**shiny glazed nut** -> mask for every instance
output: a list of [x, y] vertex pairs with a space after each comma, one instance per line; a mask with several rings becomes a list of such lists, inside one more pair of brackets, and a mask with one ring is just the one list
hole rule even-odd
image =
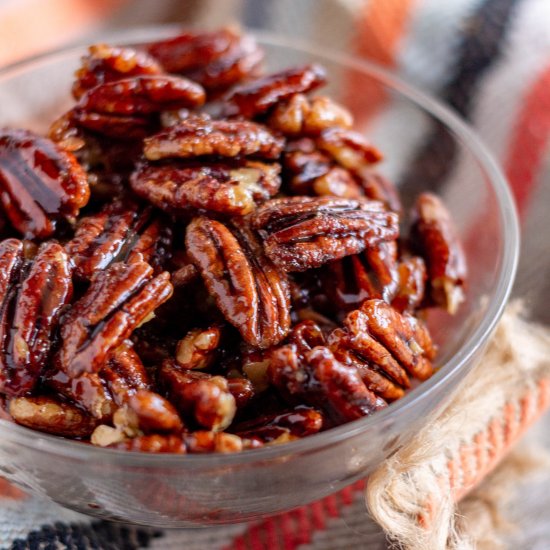
[[382, 202], [389, 209], [394, 212], [401, 213], [402, 209], [401, 203], [397, 189], [388, 179], [372, 169], [372, 167], [361, 167], [353, 172], [364, 193], [368, 198]]
[[151, 434], [149, 435], [144, 435], [133, 438], [120, 441], [107, 445], [110, 448], [136, 452], [159, 453], [167, 453], [184, 454], [187, 452], [185, 443], [180, 435], [169, 435]]
[[298, 93], [304, 93], [319, 87], [326, 82], [326, 72], [320, 65], [313, 64], [300, 67], [293, 68], [266, 76], [243, 84], [235, 88], [231, 93], [228, 99], [229, 111], [237, 113], [247, 118], [251, 118], [264, 113], [279, 102], [285, 100]]
[[348, 129], [353, 125], [353, 119], [350, 112], [327, 97], [321, 96], [309, 99], [304, 94], [295, 94], [285, 103], [281, 102], [276, 107], [269, 119], [268, 126], [288, 136], [297, 136], [301, 135], [312, 136], [318, 136], [325, 128], [340, 127]]
[[275, 164], [267, 164], [254, 161], [246, 161], [232, 165], [216, 163], [203, 163], [193, 166], [188, 166], [143, 164], [132, 174], [130, 184], [135, 193], [165, 211], [175, 213], [188, 211], [194, 208], [231, 215], [245, 215], [252, 211], [258, 202], [262, 202], [276, 194], [280, 187], [279, 166]]
[[128, 407], [137, 415], [137, 423], [140, 429], [145, 432], [180, 432], [183, 428], [183, 424], [174, 406], [165, 398], [154, 392], [146, 390], [139, 390], [128, 398]]
[[422, 193], [417, 200], [414, 213], [415, 219], [412, 232], [414, 241], [426, 260], [430, 290], [430, 295], [434, 302], [447, 310], [451, 314], [456, 313], [458, 307], [464, 300], [464, 286], [467, 275], [465, 254], [449, 212], [441, 200], [436, 196], [430, 193]]
[[[150, 133], [154, 127], [152, 124], [151, 119], [145, 116], [127, 116], [102, 113], [88, 111], [83, 109], [75, 108], [69, 114], [70, 120], [74, 126], [113, 138], [129, 140], [133, 139], [135, 140], [142, 139]], [[61, 143], [65, 148], [67, 145], [67, 140], [65, 135]]]
[[140, 115], [147, 115], [165, 110], [174, 110], [182, 108], [192, 108], [201, 106], [205, 100], [205, 92], [200, 85], [185, 78], [165, 75], [149, 75], [147, 76], [138, 76], [101, 84], [85, 93], [81, 98], [78, 104], [78, 108], [85, 111], [125, 116]]
[[26, 237], [46, 238], [54, 233], [57, 221], [64, 219], [71, 221], [78, 215], [79, 211], [88, 201], [90, 192], [85, 173], [72, 154], [62, 149], [50, 140], [24, 130], [2, 129], [0, 133], [0, 201], [5, 212], [14, 228]]
[[394, 308], [401, 312], [406, 311], [412, 312], [419, 307], [424, 299], [427, 275], [426, 265], [422, 258], [416, 256], [406, 259], [399, 263], [398, 269], [399, 279], [399, 287], [397, 293], [391, 303]]
[[176, 351], [176, 360], [179, 366], [184, 369], [203, 369], [209, 366], [215, 358], [215, 353], [220, 343], [221, 335], [221, 331], [220, 327], [214, 326], [204, 330], [200, 329], [192, 330], [181, 340], [178, 343]]
[[198, 431], [183, 435], [188, 452], [193, 453], [210, 453], [214, 452], [221, 453], [229, 453], [242, 451], [245, 446], [245, 441], [236, 435], [222, 432], [221, 433], [209, 431]]
[[200, 156], [218, 155], [223, 157], [250, 156], [267, 159], [276, 159], [280, 154], [284, 144], [283, 140], [271, 133], [269, 129], [253, 122], [241, 120], [210, 120], [199, 117], [190, 117], [177, 125], [145, 139], [144, 152], [146, 158], [153, 161], [169, 157], [186, 158]]
[[49, 360], [53, 334], [57, 327], [61, 312], [72, 296], [71, 268], [68, 257], [61, 246], [55, 240], [42, 244], [33, 260], [24, 261], [24, 243], [15, 239], [0, 241], [0, 386], [3, 392], [10, 395], [23, 395], [33, 389]]
[[105, 44], [96, 44], [88, 47], [88, 54], [82, 58], [82, 64], [75, 74], [75, 80], [72, 87], [73, 96], [78, 100], [87, 91], [99, 85], [128, 77], [140, 75], [154, 75], [162, 73], [162, 68], [157, 61], [146, 53], [129, 48], [112, 46]]
[[219, 376], [213, 376], [200, 372], [181, 369], [175, 366], [169, 361], [164, 361], [159, 374], [170, 400], [183, 415], [191, 418], [201, 426], [209, 430], [221, 431], [228, 427], [233, 420], [236, 410], [235, 399], [229, 390], [227, 380]]
[[245, 223], [234, 223], [230, 226], [205, 217], [194, 218], [188, 227], [186, 235], [186, 245], [189, 256], [199, 271], [209, 291], [227, 320], [239, 330], [245, 341], [254, 346], [267, 348], [281, 341], [286, 335], [290, 327], [290, 303], [287, 277], [265, 257], [255, 236]]
[[398, 217], [393, 213], [387, 212], [380, 203], [363, 199], [352, 200], [335, 198], [290, 197], [271, 200], [258, 208], [252, 215], [251, 220], [252, 225], [264, 237], [264, 248], [268, 257], [286, 271], [299, 271], [319, 267], [325, 263], [353, 254], [357, 254], [369, 246], [374, 246], [384, 241], [395, 239], [398, 235]]
[[249, 379], [240, 377], [232, 377], [227, 379], [228, 389], [235, 399], [237, 409], [241, 409], [245, 407], [255, 394], [255, 387]]
[[97, 372], [104, 363], [110, 352], [117, 348], [134, 330], [149, 318], [156, 308], [171, 296], [172, 290], [168, 273], [164, 273], [152, 279], [153, 268], [145, 262], [138, 261], [131, 264], [117, 263], [105, 270], [97, 273], [85, 295], [74, 304], [63, 320], [61, 328], [61, 346], [56, 359], [61, 369], [73, 377], [86, 372]]
[[20, 397], [11, 400], [9, 404], [9, 413], [15, 422], [32, 429], [60, 436], [79, 438], [89, 436], [98, 422], [80, 409], [73, 405], [50, 397], [39, 396], [37, 397]]

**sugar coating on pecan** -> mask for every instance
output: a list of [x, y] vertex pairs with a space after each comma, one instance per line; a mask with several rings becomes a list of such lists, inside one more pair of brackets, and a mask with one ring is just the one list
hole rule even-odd
[[224, 163], [203, 163], [192, 165], [158, 165], [144, 163], [131, 175], [130, 184], [135, 193], [166, 212], [173, 213], [201, 209], [224, 214], [241, 216], [250, 213], [259, 202], [263, 202], [276, 194], [280, 186], [279, 165], [249, 160], [232, 164]]
[[56, 227], [56, 222], [62, 219], [73, 221], [80, 209], [87, 204], [90, 192], [85, 173], [72, 154], [64, 150], [48, 139], [20, 129], [2, 129], [0, 133], [0, 202], [6, 215], [15, 229], [28, 238], [46, 238], [52, 236]]
[[206, 285], [226, 319], [239, 330], [245, 341], [254, 346], [265, 348], [280, 342], [286, 335], [290, 327], [290, 306], [288, 283], [285, 275], [263, 254], [260, 243], [246, 222], [235, 222], [230, 226], [205, 217], [194, 218], [187, 229], [186, 243], [189, 256], [199, 271]]
[[266, 127], [250, 121], [240, 120], [211, 120], [200, 117], [190, 117], [177, 125], [145, 139], [144, 152], [146, 158], [153, 161], [169, 157], [184, 158], [218, 155], [223, 157], [250, 156], [267, 159], [276, 159], [280, 154], [284, 143], [282, 139], [276, 136]]
[[339, 259], [345, 256], [359, 253], [369, 246], [374, 246], [384, 241], [395, 239], [398, 235], [398, 218], [396, 214], [386, 211], [381, 203], [364, 199], [345, 199], [333, 198], [290, 197], [271, 200], [258, 208], [252, 215], [251, 224], [263, 236], [265, 252], [270, 259], [287, 271], [301, 271], [318, 267], [330, 261]]

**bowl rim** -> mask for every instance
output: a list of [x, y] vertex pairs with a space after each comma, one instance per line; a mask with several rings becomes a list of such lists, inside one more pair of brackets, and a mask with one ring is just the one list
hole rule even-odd
[[[511, 292], [518, 264], [520, 243], [519, 224], [515, 203], [505, 176], [487, 147], [472, 128], [453, 109], [371, 61], [361, 59], [349, 54], [332, 51], [318, 44], [262, 30], [246, 29], [262, 43], [277, 47], [298, 50], [302, 53], [323, 57], [331, 62], [365, 73], [404, 96], [442, 122], [466, 145], [487, 174], [499, 208], [499, 219], [504, 229], [504, 243], [497, 281], [486, 313], [476, 329], [462, 345], [459, 351], [447, 360], [430, 379], [424, 382], [397, 402], [371, 416], [362, 418], [314, 435], [284, 444], [228, 454], [208, 454], [142, 453], [98, 447], [40, 432], [0, 419], [0, 434], [14, 442], [35, 450], [87, 461], [97, 459], [102, 462], [122, 463], [126, 466], [179, 466], [183, 468], [228, 466], [268, 461], [292, 454], [308, 454], [353, 437], [376, 423], [384, 423], [404, 414], [419, 401], [427, 398], [438, 388], [464, 369], [469, 359], [486, 343], [502, 314]], [[97, 38], [119, 44], [132, 44], [169, 37], [185, 28], [181, 25], [170, 24], [139, 27], [92, 36], [87, 43], [91, 43]], [[31, 70], [42, 63], [85, 53], [85, 45], [78, 45], [55, 50], [22, 60], [0, 69], [0, 81]]]

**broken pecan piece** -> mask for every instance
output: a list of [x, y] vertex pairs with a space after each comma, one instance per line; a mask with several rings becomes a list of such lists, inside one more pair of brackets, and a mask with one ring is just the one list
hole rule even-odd
[[246, 215], [256, 207], [256, 203], [264, 201], [276, 194], [280, 186], [279, 169], [278, 164], [267, 164], [254, 161], [245, 161], [234, 165], [215, 163], [203, 163], [195, 165], [174, 165], [162, 166], [142, 163], [132, 175], [130, 180], [131, 186], [135, 193], [165, 211], [174, 213], [185, 212], [191, 208], [200, 209], [231, 215]]
[[85, 295], [73, 305], [63, 320], [61, 328], [61, 347], [57, 355], [59, 367], [73, 377], [86, 372], [97, 372], [102, 367], [111, 351], [117, 348], [133, 331], [150, 317], [156, 308], [167, 300], [172, 295], [172, 286], [166, 271], [152, 280], [153, 268], [145, 262], [137, 261], [130, 264], [116, 263], [105, 270], [97, 273]]
[[199, 271], [208, 289], [215, 299], [218, 306], [228, 321], [238, 329], [246, 342], [256, 347], [267, 348], [281, 341], [286, 335], [290, 326], [290, 304], [288, 282], [285, 275], [263, 254], [261, 246], [247, 224], [234, 222], [230, 226], [205, 217], [194, 218], [188, 227], [186, 235], [186, 245], [189, 256]]
[[401, 312], [406, 311], [412, 312], [421, 305], [424, 298], [427, 275], [426, 266], [424, 260], [417, 256], [405, 259], [399, 263], [398, 269], [399, 279], [399, 285], [397, 293], [391, 303], [394, 308]]
[[88, 54], [82, 57], [82, 64], [75, 74], [75, 80], [72, 87], [73, 96], [77, 100], [89, 90], [101, 84], [129, 77], [141, 75], [156, 75], [162, 73], [163, 69], [155, 59], [146, 53], [131, 48], [114, 46], [103, 44], [96, 44], [88, 47]]
[[181, 368], [188, 369], [196, 369], [200, 370], [209, 366], [215, 358], [215, 354], [220, 343], [221, 335], [221, 328], [217, 325], [204, 330], [200, 329], [195, 329], [191, 331], [181, 340], [178, 343], [176, 351], [176, 361]]
[[329, 98], [321, 96], [310, 99], [302, 94], [295, 94], [286, 102], [278, 104], [269, 118], [268, 125], [272, 128], [288, 136], [318, 136], [324, 129], [338, 127], [349, 129], [353, 123], [353, 119], [349, 111]]
[[256, 123], [244, 120], [212, 120], [202, 117], [190, 117], [176, 125], [145, 139], [144, 144], [144, 153], [146, 158], [153, 161], [169, 157], [184, 158], [217, 155], [224, 157], [251, 156], [267, 159], [276, 159], [281, 153], [284, 143], [283, 139], [276, 136], [266, 127]]
[[412, 238], [426, 260], [430, 290], [430, 295], [434, 302], [447, 310], [451, 314], [456, 313], [458, 307], [465, 299], [464, 290], [467, 274], [465, 254], [450, 214], [441, 200], [436, 195], [429, 193], [423, 193], [418, 198], [415, 205]]
[[127, 439], [107, 445], [108, 448], [120, 449], [120, 450], [145, 452], [152, 453], [166, 453], [185, 454], [187, 451], [186, 446], [181, 436], [173, 434], [166, 435], [156, 434], [144, 435], [129, 439]]
[[88, 201], [90, 191], [85, 173], [72, 154], [64, 150], [49, 139], [38, 136], [28, 131], [15, 129], [2, 129], [0, 133], [0, 201], [13, 227], [26, 237], [46, 238], [53, 234], [58, 220], [65, 219], [73, 222], [79, 211]]
[[318, 267], [327, 262], [360, 252], [367, 247], [375, 246], [384, 241], [393, 240], [398, 236], [398, 218], [396, 214], [386, 211], [381, 203], [364, 199], [357, 200], [334, 198], [290, 197], [270, 200], [259, 207], [251, 216], [251, 224], [264, 237], [264, 248], [267, 255], [272, 261], [287, 271], [301, 271]]
[[76, 438], [81, 438], [89, 436], [97, 424], [97, 420], [90, 416], [86, 412], [67, 402], [61, 401], [52, 397], [39, 396], [37, 397], [20, 397], [11, 400], [9, 404], [9, 413], [16, 423], [38, 431], [49, 433], [55, 435]]
[[295, 94], [308, 92], [326, 83], [326, 71], [319, 65], [313, 64], [289, 69], [248, 82], [234, 88], [227, 100], [229, 112], [242, 115], [247, 118], [252, 118], [264, 113], [279, 102], [287, 99]]
[[62, 309], [72, 297], [71, 269], [68, 256], [57, 242], [50, 241], [41, 245], [35, 257], [25, 265], [23, 261], [24, 243], [15, 239], [10, 239], [0, 243], [0, 282], [2, 283], [0, 293], [0, 385], [3, 392], [12, 395], [22, 395], [32, 390], [44, 370], [50, 355], [53, 333], [57, 326]]
[[112, 82], [106, 82], [91, 89], [82, 96], [78, 104], [77, 108], [85, 111], [124, 116], [147, 115], [167, 110], [176, 110], [182, 108], [193, 108], [201, 106], [205, 100], [205, 92], [200, 85], [185, 78], [165, 75], [145, 75], [126, 78]]
[[175, 366], [171, 360], [164, 362], [159, 372], [159, 376], [170, 400], [183, 415], [189, 416], [202, 427], [215, 431], [221, 431], [228, 427], [233, 420], [236, 410], [236, 404], [235, 399], [231, 393], [226, 379], [220, 376], [212, 376], [201, 372], [182, 369]]

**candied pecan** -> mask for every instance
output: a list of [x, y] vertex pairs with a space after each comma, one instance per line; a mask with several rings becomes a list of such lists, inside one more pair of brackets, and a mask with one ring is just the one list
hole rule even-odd
[[276, 194], [280, 187], [279, 168], [278, 164], [268, 164], [252, 161], [245, 161], [240, 163], [226, 164], [214, 163], [178, 166], [174, 165], [163, 166], [142, 163], [131, 176], [130, 183], [135, 193], [165, 211], [174, 213], [183, 212], [191, 208], [208, 210], [231, 215], [244, 215], [250, 212], [256, 207], [256, 203], [264, 201]]
[[141, 210], [136, 204], [130, 203], [115, 202], [104, 206], [99, 213], [82, 218], [79, 222], [73, 238], [64, 246], [75, 265], [74, 275], [81, 280], [90, 280], [97, 271], [105, 269], [114, 262], [124, 262], [131, 263], [135, 260], [139, 259], [150, 262], [157, 257], [158, 247], [166, 244], [161, 238], [161, 227], [158, 220], [153, 220], [150, 209]]
[[326, 74], [324, 68], [316, 64], [312, 64], [293, 68], [259, 78], [234, 88], [227, 100], [229, 112], [242, 115], [248, 119], [264, 113], [279, 102], [285, 100], [298, 93], [304, 93], [319, 87], [326, 82]]
[[418, 198], [415, 205], [412, 237], [414, 242], [422, 253], [426, 261], [430, 288], [430, 295], [434, 302], [447, 310], [451, 314], [456, 313], [458, 307], [465, 299], [464, 290], [467, 274], [465, 254], [449, 211], [436, 195], [429, 193], [422, 193]]
[[399, 311], [414, 311], [423, 302], [427, 276], [426, 266], [424, 260], [417, 256], [415, 256], [401, 261], [398, 266], [399, 281], [399, 285], [397, 293], [390, 304]]
[[364, 199], [355, 200], [325, 197], [320, 198], [304, 197], [291, 197], [269, 200], [252, 213], [251, 224], [264, 238], [264, 248], [268, 257], [278, 265], [287, 271], [300, 271], [321, 266], [325, 263], [349, 255], [358, 253], [381, 242], [395, 239], [398, 235], [398, 218], [396, 214], [385, 211], [381, 203]]
[[316, 136], [328, 128], [338, 127], [349, 129], [353, 123], [353, 119], [349, 111], [329, 98], [321, 96], [310, 99], [302, 94], [294, 94], [287, 102], [278, 104], [269, 118], [268, 125], [274, 129], [288, 136], [304, 135], [309, 136]]
[[361, 135], [357, 132], [350, 130], [335, 127], [324, 129], [316, 140], [317, 148], [331, 155], [342, 167], [358, 171], [367, 166], [376, 163], [382, 159], [382, 154]]
[[310, 405], [322, 408], [333, 418], [339, 421], [348, 421], [372, 414], [376, 410], [385, 406], [385, 402], [367, 389], [356, 369], [341, 364], [326, 346], [318, 346], [308, 350], [300, 350], [296, 344], [290, 344], [272, 351], [271, 363], [268, 371], [272, 384], [288, 397], [297, 398]]
[[45, 383], [60, 394], [68, 398], [80, 407], [86, 410], [95, 418], [105, 423], [110, 420], [116, 407], [113, 402], [113, 398], [107, 389], [105, 383], [97, 373], [84, 373], [75, 377], [70, 377], [63, 371], [52, 369], [45, 374]]
[[36, 397], [20, 397], [12, 399], [9, 404], [9, 413], [16, 423], [32, 429], [60, 436], [79, 438], [89, 436], [95, 428], [97, 421], [85, 412], [74, 405], [48, 396], [38, 396]]
[[78, 100], [84, 93], [98, 85], [128, 77], [143, 75], [154, 75], [162, 73], [163, 69], [156, 60], [145, 52], [135, 50], [131, 48], [113, 46], [105, 44], [96, 44], [88, 47], [88, 54], [82, 57], [82, 66], [76, 71], [72, 89], [73, 97]]
[[366, 249], [363, 253], [347, 257], [326, 265], [322, 275], [325, 292], [340, 310], [347, 311], [358, 308], [368, 298], [378, 298], [390, 303], [398, 291], [399, 279], [397, 256], [397, 243], [393, 241], [387, 241]]
[[[380, 372], [405, 388], [410, 386], [408, 374], [422, 380], [429, 378], [433, 372], [432, 360], [435, 354], [435, 348], [427, 331], [421, 322], [407, 313], [401, 314], [382, 300], [372, 299], [364, 302], [360, 309], [355, 310], [348, 314], [344, 321], [344, 325], [349, 337], [345, 343], [354, 354], [366, 360]], [[331, 344], [335, 343], [331, 337]]]
[[124, 116], [141, 115], [147, 115], [160, 112], [164, 110], [175, 110], [181, 108], [192, 108], [201, 106], [205, 100], [205, 93], [203, 88], [198, 84], [186, 78], [166, 75], [145, 75], [126, 78], [112, 82], [107, 82], [89, 90], [83, 95], [78, 104], [77, 108], [86, 111]]
[[[78, 108], [76, 108], [69, 112], [70, 119], [75, 126], [106, 136], [119, 139], [132, 140], [138, 140], [143, 138], [152, 132], [155, 128], [150, 118], [145, 116], [138, 116], [134, 115], [128, 116], [113, 114], [93, 112]], [[65, 134], [61, 143], [67, 148], [67, 134]]]
[[106, 446], [111, 448], [129, 451], [135, 451], [153, 453], [167, 453], [186, 454], [186, 446], [181, 436], [173, 434], [168, 435], [154, 434], [144, 435], [114, 443]]
[[236, 410], [236, 400], [230, 392], [227, 380], [220, 376], [213, 376], [200, 372], [176, 368], [171, 360], [167, 360], [163, 364], [159, 372], [160, 379], [165, 388], [170, 400], [182, 414], [192, 418], [200, 425], [210, 430], [220, 431], [226, 428], [233, 420]]
[[257, 438], [266, 443], [279, 442], [282, 437], [290, 435], [296, 438], [300, 438], [317, 433], [322, 429], [324, 419], [322, 414], [318, 411], [312, 408], [304, 406], [298, 406], [291, 411], [280, 414], [266, 415], [260, 418], [238, 424], [234, 428], [235, 433], [241, 437], [249, 439], [253, 438]]
[[197, 279], [199, 273], [195, 266], [191, 264], [187, 264], [180, 267], [175, 271], [171, 273], [171, 281], [175, 289], [176, 288], [186, 286]]
[[221, 335], [221, 328], [218, 326], [213, 326], [206, 329], [195, 329], [189, 332], [183, 339], [178, 342], [176, 353], [176, 361], [181, 368], [188, 369], [203, 369], [210, 366], [215, 357], [215, 353], [220, 343]]
[[235, 222], [230, 226], [205, 217], [194, 218], [188, 227], [186, 235], [186, 245], [189, 256], [199, 270], [206, 285], [226, 319], [238, 329], [246, 342], [254, 346], [265, 348], [280, 342], [286, 335], [290, 326], [290, 309], [288, 283], [285, 275], [276, 268], [262, 252], [261, 246], [247, 224]]
[[212, 453], [210, 452], [225, 453], [238, 452], [245, 448], [246, 442], [236, 435], [223, 432], [203, 431], [197, 431], [183, 435], [186, 447], [189, 453]]
[[[52, 241], [42, 244], [30, 265], [24, 266], [24, 243], [15, 239], [10, 239], [0, 243], [0, 351], [0, 384], [3, 392], [12, 395], [21, 395], [32, 390], [42, 373], [50, 355], [52, 335], [57, 326], [62, 309], [72, 297], [71, 269], [68, 256], [57, 242]], [[25, 273], [20, 279], [21, 272]]]
[[391, 210], [398, 213], [402, 211], [401, 203], [397, 189], [390, 181], [379, 173], [373, 170], [372, 167], [362, 167], [354, 171], [355, 177], [364, 193], [368, 198], [382, 202]]
[[73, 305], [64, 318], [61, 327], [61, 347], [57, 355], [57, 360], [60, 368], [74, 377], [84, 372], [97, 372], [103, 365], [110, 352], [115, 349], [141, 324], [149, 319], [156, 308], [171, 296], [172, 290], [168, 273], [163, 273], [152, 280], [152, 267], [145, 262], [137, 261], [130, 264], [116, 263], [105, 270], [97, 273], [85, 295]]
[[128, 398], [128, 407], [136, 414], [138, 427], [145, 432], [178, 432], [182, 430], [183, 424], [175, 408], [171, 403], [161, 396], [154, 392], [146, 390], [139, 390]]
[[227, 379], [229, 392], [232, 394], [235, 399], [236, 405], [238, 409], [243, 408], [250, 400], [254, 396], [255, 392], [254, 386], [251, 381], [246, 378], [238, 377], [232, 377]]
[[72, 154], [64, 150], [49, 139], [38, 136], [28, 131], [15, 129], [2, 129], [0, 133], [0, 201], [13, 227], [25, 236], [43, 238], [51, 236], [55, 229], [57, 221], [63, 219], [72, 221], [89, 199], [89, 188], [86, 175]]
[[242, 120], [210, 120], [203, 117], [189, 117], [178, 124], [145, 139], [144, 144], [144, 153], [146, 158], [153, 161], [171, 157], [184, 158], [215, 155], [224, 157], [251, 156], [268, 159], [276, 159], [281, 153], [284, 143], [283, 139], [274, 135], [267, 127], [250, 121]]

